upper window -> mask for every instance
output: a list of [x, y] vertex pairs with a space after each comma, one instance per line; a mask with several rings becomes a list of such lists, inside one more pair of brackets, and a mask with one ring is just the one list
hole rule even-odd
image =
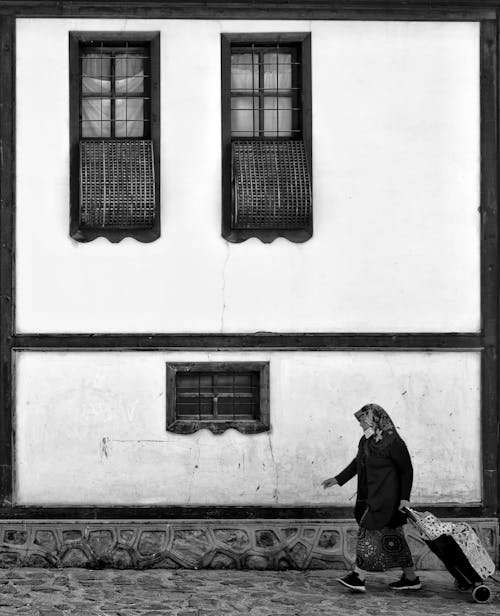
[[311, 139], [310, 36], [306, 34], [222, 35], [222, 108], [223, 174], [223, 236], [231, 241], [241, 241], [253, 236], [269, 242], [281, 235], [295, 241], [306, 241], [312, 234], [311, 170]]
[[112, 241], [118, 241], [127, 236], [132, 236], [142, 241], [151, 241], [159, 236], [159, 33], [135, 33], [112, 33], [70, 33], [71, 175], [71, 236], [78, 240], [87, 241], [103, 235]]
[[265, 362], [230, 362], [224, 363], [213, 362], [209, 363], [167, 363], [167, 431], [186, 434], [205, 428], [217, 434], [233, 428], [245, 433], [255, 433], [269, 430], [269, 364]]

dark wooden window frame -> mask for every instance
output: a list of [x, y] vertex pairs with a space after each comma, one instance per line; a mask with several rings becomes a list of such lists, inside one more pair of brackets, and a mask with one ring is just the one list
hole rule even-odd
[[[156, 31], [132, 32], [87, 31], [83, 32], [71, 31], [69, 35], [70, 127], [70, 236], [80, 242], [88, 242], [103, 236], [113, 243], [118, 242], [127, 237], [132, 237], [142, 242], [152, 242], [160, 236], [161, 229], [160, 218], [160, 33]], [[129, 44], [147, 45], [149, 52], [150, 75], [149, 80], [149, 135], [147, 139], [151, 140], [153, 145], [155, 202], [155, 211], [153, 224], [144, 228], [96, 227], [84, 227], [79, 224], [80, 192], [79, 168], [80, 164], [80, 107], [81, 89], [79, 48], [101, 42], [118, 46]]]
[[272, 33], [221, 33], [221, 127], [222, 159], [222, 235], [226, 240], [237, 243], [255, 237], [266, 243], [271, 242], [280, 236], [294, 242], [304, 242], [311, 238], [313, 231], [312, 214], [309, 224], [301, 228], [293, 229], [247, 229], [235, 228], [233, 224], [233, 211], [232, 156], [231, 145], [233, 139], [231, 135], [231, 49], [232, 45], [245, 46], [267, 44], [293, 45], [298, 47], [301, 64], [301, 113], [300, 125], [302, 133], [301, 137], [304, 143], [312, 192], [312, 113], [311, 84], [311, 34], [307, 32], [277, 32]]
[[[191, 434], [202, 429], [208, 429], [214, 434], [221, 434], [227, 430], [232, 428], [244, 434], [255, 434], [270, 430], [270, 369], [269, 362], [167, 362], [166, 367], [166, 390], [167, 408], [166, 413], [167, 423], [166, 430], [179, 434]], [[229, 373], [242, 372], [259, 372], [259, 409], [258, 418], [251, 420], [233, 420], [221, 421], [189, 419], [179, 419], [176, 415], [176, 375], [180, 372], [186, 373], [193, 372]]]
[[[497, 21], [500, 16], [500, 1], [488, 0], [468, 3], [449, 1], [409, 3], [405, 0], [385, 0], [346, 7], [344, 3], [309, 2], [306, 9], [303, 2], [289, 2], [285, 8], [282, 2], [218, 2], [216, 10], [206, 2], [192, 2], [188, 8], [172, 0], [146, 5], [138, 0], [123, 5], [96, 0], [21, 2], [3, 1], [0, 6], [0, 144], [0, 301], [0, 515], [0, 519], [20, 520], [51, 519], [282, 519], [300, 518], [335, 519], [352, 517], [352, 507], [320, 506], [198, 506], [70, 507], [20, 506], [13, 503], [14, 485], [13, 410], [14, 360], [16, 351], [87, 350], [204, 350], [334, 351], [353, 350], [369, 352], [385, 350], [404, 351], [479, 351], [482, 358], [482, 438], [483, 486], [481, 503], [461, 504], [428, 504], [425, 508], [441, 517], [498, 517], [500, 497], [498, 441], [498, 248], [497, 181], [498, 143], [497, 132]], [[420, 21], [481, 21], [481, 328], [480, 332], [392, 333], [331, 333], [187, 334], [55, 334], [16, 333], [15, 316], [15, 178], [16, 160], [15, 137], [15, 87], [16, 17], [130, 18], [289, 19]]]

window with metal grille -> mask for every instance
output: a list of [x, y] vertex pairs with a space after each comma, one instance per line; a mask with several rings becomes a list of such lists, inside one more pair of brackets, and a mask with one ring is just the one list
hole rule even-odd
[[80, 114], [81, 130], [81, 137], [86, 138], [144, 138], [149, 136], [150, 62], [148, 45], [132, 45], [127, 42], [122, 46], [116, 46], [102, 42], [89, 46], [82, 46], [80, 50], [81, 92], [81, 110]]
[[245, 433], [257, 433], [269, 429], [269, 364], [265, 362], [228, 362], [226, 363], [167, 363], [167, 430], [180, 433], [191, 433], [204, 428], [208, 429], [215, 433], [220, 433], [231, 427]]
[[281, 235], [293, 241], [306, 241], [312, 234], [311, 141], [310, 34], [223, 34], [221, 39], [222, 59], [222, 96], [223, 184], [223, 236], [231, 241], [241, 241], [253, 236], [269, 242]]
[[300, 80], [301, 64], [298, 60], [298, 47], [276, 44], [275, 45], [255, 44], [249, 46], [233, 44], [231, 50], [231, 137], [285, 137], [300, 136], [301, 128], [300, 103]]
[[71, 164], [71, 236], [80, 241], [89, 241], [100, 235], [117, 242], [129, 235], [143, 241], [153, 241], [159, 234], [159, 33], [126, 33], [126, 41], [123, 33], [72, 33], [70, 35]]

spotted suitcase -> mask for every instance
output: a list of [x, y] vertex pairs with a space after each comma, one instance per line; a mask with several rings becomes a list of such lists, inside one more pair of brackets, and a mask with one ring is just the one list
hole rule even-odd
[[416, 528], [429, 548], [443, 563], [455, 580], [455, 586], [461, 590], [471, 590], [473, 599], [478, 603], [485, 603], [491, 600], [492, 590], [484, 583], [488, 578], [492, 577], [495, 571], [495, 565], [479, 538], [470, 525], [464, 522], [453, 523], [441, 521], [429, 512], [421, 513], [411, 508], [404, 508], [410, 521]]

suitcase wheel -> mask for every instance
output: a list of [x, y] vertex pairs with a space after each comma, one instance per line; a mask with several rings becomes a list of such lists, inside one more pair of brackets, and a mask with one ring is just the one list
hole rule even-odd
[[489, 587], [485, 585], [477, 585], [472, 591], [472, 596], [475, 602], [480, 603], [487, 603], [492, 598], [492, 593]]

